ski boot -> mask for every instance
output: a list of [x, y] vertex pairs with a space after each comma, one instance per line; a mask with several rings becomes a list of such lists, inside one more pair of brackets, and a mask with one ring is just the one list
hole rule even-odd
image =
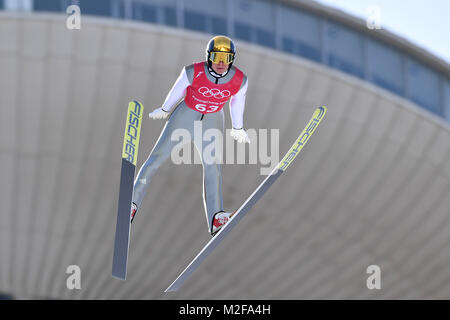
[[220, 211], [214, 215], [213, 220], [211, 234], [213, 236], [215, 236], [224, 225], [228, 222], [232, 215], [232, 213], [221, 211]]

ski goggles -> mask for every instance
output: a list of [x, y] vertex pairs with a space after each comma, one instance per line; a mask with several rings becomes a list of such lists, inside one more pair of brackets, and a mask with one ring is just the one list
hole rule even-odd
[[234, 53], [224, 52], [210, 52], [210, 55], [209, 60], [216, 64], [220, 63], [218, 62], [222, 62], [225, 64], [229, 64], [233, 62], [234, 57]]

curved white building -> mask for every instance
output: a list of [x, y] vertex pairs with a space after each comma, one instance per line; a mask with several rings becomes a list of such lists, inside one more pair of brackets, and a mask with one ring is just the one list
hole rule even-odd
[[[54, 299], [381, 299], [450, 298], [450, 272], [447, 267], [450, 256], [450, 67], [446, 62], [385, 30], [367, 30], [365, 22], [310, 1], [166, 1], [122, 0], [76, 1], [81, 7], [81, 30], [67, 30], [65, 9], [72, 1], [23, 1], [26, 13], [5, 0], [0, 5], [0, 63], [1, 175], [0, 190], [0, 293], [19, 299], [47, 298]], [[204, 59], [204, 48], [212, 33], [226, 33], [235, 39], [238, 51], [235, 64], [248, 74], [249, 84], [244, 122], [246, 128], [280, 129], [280, 156], [286, 152], [319, 104], [328, 106], [328, 114], [301, 155], [177, 293], [164, 294], [165, 289], [209, 239], [203, 210], [201, 165], [164, 164], [154, 178], [132, 230], [128, 276], [125, 283], [110, 277], [116, 216], [123, 129], [127, 102], [135, 98], [143, 102], [147, 112], [160, 106], [183, 66]], [[224, 208], [237, 208], [263, 179], [259, 165], [223, 165]], [[138, 165], [142, 165], [164, 126], [164, 121], [147, 120], [143, 123]], [[66, 268], [72, 264], [81, 267], [81, 290], [68, 290]], [[381, 290], [367, 289], [367, 268], [373, 264], [381, 268]], [[226, 106], [226, 128], [231, 126]]]

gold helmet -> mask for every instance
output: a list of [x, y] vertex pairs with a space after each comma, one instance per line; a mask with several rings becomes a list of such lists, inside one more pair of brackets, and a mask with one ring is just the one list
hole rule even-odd
[[230, 67], [233, 62], [236, 53], [236, 49], [234, 44], [232, 40], [228, 37], [224, 36], [216, 36], [210, 39], [206, 48], [206, 56], [209, 67], [213, 63], [218, 63], [222, 62]]

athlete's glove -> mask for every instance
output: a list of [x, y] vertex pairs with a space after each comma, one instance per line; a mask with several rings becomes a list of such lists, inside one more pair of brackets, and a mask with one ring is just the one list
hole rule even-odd
[[149, 113], [149, 118], [154, 119], [166, 119], [170, 113], [171, 112], [166, 111], [161, 108], [158, 108], [153, 111], [154, 112]]
[[250, 143], [250, 139], [249, 139], [248, 135], [244, 129], [235, 129], [233, 128], [230, 133], [231, 136], [240, 143]]

